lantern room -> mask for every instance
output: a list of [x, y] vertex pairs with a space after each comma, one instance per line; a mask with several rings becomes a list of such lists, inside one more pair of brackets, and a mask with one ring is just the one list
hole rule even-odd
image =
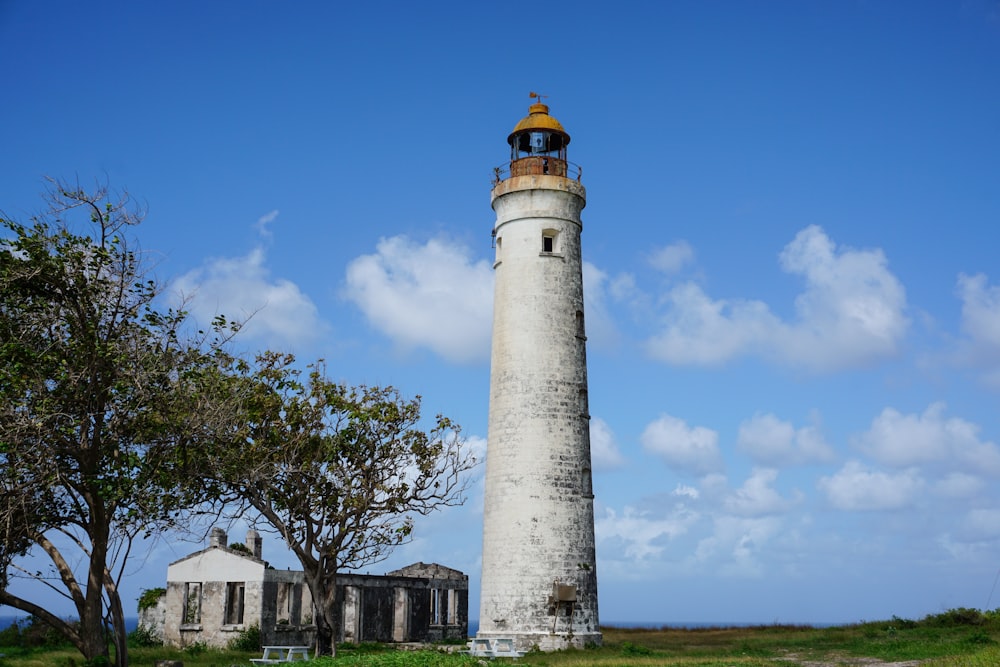
[[537, 100], [529, 109], [529, 115], [519, 122], [508, 137], [508, 142], [511, 148], [510, 177], [530, 175], [550, 175], [568, 177], [568, 164], [566, 147], [570, 141], [570, 137], [559, 122], [548, 113], [549, 107]]

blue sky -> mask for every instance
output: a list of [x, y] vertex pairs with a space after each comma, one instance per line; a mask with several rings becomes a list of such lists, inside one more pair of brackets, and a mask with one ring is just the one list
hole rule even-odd
[[[332, 376], [353, 383], [392, 384], [462, 424], [474, 447], [485, 448], [492, 288], [490, 176], [508, 157], [506, 138], [538, 90], [572, 137], [568, 158], [581, 166], [588, 195], [583, 234], [601, 618], [606, 622], [840, 622], [934, 613], [950, 607], [1000, 607], [1000, 385], [1000, 85], [1000, 4], [993, 0], [731, 1], [517, 3], [1, 2], [0, 209], [23, 220], [39, 208], [44, 175], [126, 188], [149, 207], [139, 236], [171, 298], [183, 292], [198, 320], [255, 313], [236, 345], [248, 353], [268, 346], [327, 360]], [[441, 562], [471, 573], [473, 617], [478, 611], [482, 496], [478, 485], [465, 506], [423, 520], [414, 541], [373, 573], [417, 560]], [[165, 578], [166, 564], [196, 547], [166, 540], [135, 565], [125, 588], [126, 604]], [[271, 537], [264, 548], [278, 566], [292, 565]]]

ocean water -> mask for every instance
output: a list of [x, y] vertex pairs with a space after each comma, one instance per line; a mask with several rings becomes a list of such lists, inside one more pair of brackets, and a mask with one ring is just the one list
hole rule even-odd
[[[752, 627], [771, 624], [765, 623], [713, 622], [660, 622], [638, 621], [608, 621], [601, 624], [605, 626], [620, 628], [673, 628], [677, 629], [684, 628], [692, 629], [703, 628], [736, 627]], [[28, 616], [20, 615], [0, 615], [0, 630], [5, 629], [17, 621], [27, 620]], [[126, 618], [126, 628], [129, 633], [138, 626], [138, 618]], [[474, 636], [478, 630], [478, 618], [469, 621], [469, 635]], [[833, 626], [838, 624], [816, 623], [803, 624], [819, 628]]]
[[[601, 625], [605, 627], [622, 628], [658, 629], [662, 628], [681, 629], [724, 628], [734, 628], [757, 627], [772, 625], [775, 623], [721, 622], [662, 622], [640, 621], [602, 621]], [[788, 622], [780, 625], [800, 625], [818, 628], [833, 627], [844, 624], [828, 623], [796, 623]], [[477, 633], [479, 624], [478, 619], [469, 620], [469, 636], [473, 636]]]
[[16, 622], [24, 620], [28, 618], [27, 616], [17, 615], [0, 615], [0, 631], [7, 628]]

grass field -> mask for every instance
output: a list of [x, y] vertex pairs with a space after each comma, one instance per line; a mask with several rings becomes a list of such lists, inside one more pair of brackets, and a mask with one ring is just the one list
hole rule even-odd
[[[527, 667], [642, 667], [665, 666], [690, 667], [833, 667], [887, 664], [934, 667], [992, 667], [1000, 665], [1000, 613], [963, 609], [930, 616], [920, 621], [900, 619], [826, 628], [779, 625], [746, 628], [662, 629], [604, 628], [603, 647], [550, 653], [529, 653], [515, 663]], [[469, 667], [483, 665], [484, 660], [449, 652], [457, 647], [430, 647], [422, 651], [406, 651], [379, 645], [344, 646], [336, 659], [321, 659], [307, 663], [312, 667]], [[250, 666], [249, 658], [260, 656], [260, 652], [224, 651], [201, 648], [183, 650], [154, 647], [130, 648], [130, 664], [151, 667], [159, 660], [181, 660], [185, 667], [211, 667]], [[80, 655], [71, 649], [47, 647], [0, 646], [0, 667], [84, 667]], [[510, 659], [500, 659], [495, 664], [512, 663]]]

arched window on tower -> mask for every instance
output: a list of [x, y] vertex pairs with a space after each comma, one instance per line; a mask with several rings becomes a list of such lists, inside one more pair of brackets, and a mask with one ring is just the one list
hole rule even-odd
[[546, 229], [542, 231], [542, 243], [541, 252], [545, 254], [557, 254], [560, 252], [559, 243], [559, 234], [558, 230], [552, 229]]

